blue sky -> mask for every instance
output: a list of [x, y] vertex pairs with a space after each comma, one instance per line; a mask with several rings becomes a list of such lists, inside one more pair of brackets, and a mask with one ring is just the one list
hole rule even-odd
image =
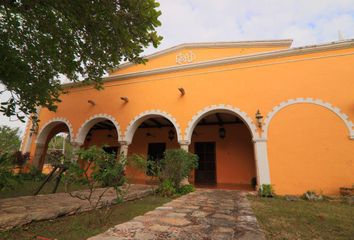
[[[354, 38], [354, 0], [158, 0], [163, 15], [159, 18], [163, 25], [158, 28], [158, 32], [165, 38], [158, 49], [149, 48], [144, 52], [147, 54], [183, 43], [190, 42], [231, 41], [254, 40], [283, 39], [294, 39], [293, 46], [301, 46], [334, 41], [338, 41], [338, 31], [341, 32], [345, 39]], [[18, 126], [24, 129], [24, 125], [17, 121], [9, 122], [7, 118], [0, 116], [0, 124], [7, 124], [13, 126]], [[0, 96], [3, 100], [4, 96]]]

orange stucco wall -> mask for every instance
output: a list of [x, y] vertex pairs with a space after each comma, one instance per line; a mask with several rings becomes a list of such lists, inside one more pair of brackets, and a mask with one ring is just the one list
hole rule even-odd
[[[198, 112], [206, 107], [218, 104], [226, 104], [241, 110], [256, 123], [255, 114], [258, 108], [264, 117], [283, 101], [296, 98], [307, 98], [320, 99], [331, 104], [347, 115], [347, 122], [354, 120], [354, 48], [353, 44], [343, 48], [309, 52], [303, 51], [287, 56], [214, 66], [182, 70], [117, 80], [105, 83], [105, 90], [97, 91], [90, 87], [78, 87], [69, 89], [69, 93], [62, 96], [56, 114], [45, 109], [40, 110], [40, 129], [51, 119], [61, 117], [70, 121], [75, 136], [84, 121], [96, 114], [108, 114], [114, 117], [119, 124], [122, 139], [130, 122], [141, 113], [148, 110], [158, 110], [168, 112], [179, 125], [183, 138], [189, 122]], [[271, 121], [267, 142], [268, 158], [271, 182], [279, 193], [302, 193], [310, 189], [321, 190], [326, 194], [336, 194], [340, 186], [351, 186], [354, 182], [354, 169], [353, 158], [354, 140], [349, 139], [349, 132], [343, 120], [327, 108], [318, 106], [308, 107], [308, 103], [284, 107]], [[163, 67], [167, 60], [162, 57], [156, 57], [153, 64]], [[224, 182], [231, 173], [226, 169], [217, 173]], [[196, 56], [202, 56], [207, 50], [192, 49]], [[117, 70], [121, 75], [126, 71], [136, 72], [136, 68]], [[35, 136], [30, 147], [32, 156], [35, 150]], [[184, 87], [186, 94], [181, 97], [177, 88]], [[119, 99], [123, 96], [129, 97], [129, 102], [125, 103]], [[94, 100], [95, 106], [88, 104], [87, 100]], [[171, 61], [176, 57], [171, 52]], [[134, 142], [129, 148], [134, 149]]]
[[269, 137], [269, 159], [272, 182], [277, 193], [284, 194], [290, 192], [297, 194], [301, 194], [308, 190], [312, 190], [329, 194], [336, 194], [338, 191], [337, 186], [353, 183], [354, 167], [354, 150], [353, 141], [349, 141], [346, 134], [347, 130], [335, 115], [322, 107], [308, 104], [298, 104], [286, 108], [280, 111], [273, 120], [270, 126]]

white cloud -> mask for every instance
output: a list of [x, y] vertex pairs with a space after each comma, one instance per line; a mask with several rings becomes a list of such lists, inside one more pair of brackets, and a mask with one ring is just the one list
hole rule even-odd
[[[162, 25], [159, 29], [159, 33], [164, 37], [160, 49], [186, 42], [229, 41], [289, 38], [294, 39], [294, 46], [306, 45], [338, 40], [338, 31], [341, 31], [346, 38], [354, 38], [354, 0], [348, 0], [258, 0], [160, 0], [162, 14], [161, 19]], [[157, 50], [149, 48], [147, 52], [150, 53]]]
[[[162, 13], [161, 19], [162, 25], [158, 30], [164, 39], [158, 50], [173, 46], [179, 44], [189, 42], [228, 41], [253, 40], [276, 39], [290, 38], [294, 39], [293, 46], [299, 46], [334, 41], [338, 40], [338, 31], [341, 31], [345, 38], [354, 38], [354, 0], [158, 0], [161, 4], [160, 9]], [[0, 124], [9, 124], [13, 126], [20, 126], [24, 129], [24, 125], [17, 122], [8, 122], [5, 117], [0, 116]], [[158, 51], [150, 46], [145, 53], [147, 54]]]

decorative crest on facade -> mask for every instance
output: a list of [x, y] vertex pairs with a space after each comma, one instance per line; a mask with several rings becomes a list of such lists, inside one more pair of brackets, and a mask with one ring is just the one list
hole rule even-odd
[[196, 59], [196, 55], [191, 51], [183, 53], [181, 52], [176, 55], [176, 63], [179, 64], [183, 64], [195, 62], [193, 61]]

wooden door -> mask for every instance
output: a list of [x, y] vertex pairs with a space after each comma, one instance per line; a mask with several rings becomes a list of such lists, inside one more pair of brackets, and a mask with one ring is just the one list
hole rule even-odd
[[199, 158], [198, 167], [195, 172], [195, 180], [196, 184], [215, 184], [216, 182], [216, 161], [215, 142], [196, 142], [194, 147], [194, 151], [196, 155], [197, 154]]

